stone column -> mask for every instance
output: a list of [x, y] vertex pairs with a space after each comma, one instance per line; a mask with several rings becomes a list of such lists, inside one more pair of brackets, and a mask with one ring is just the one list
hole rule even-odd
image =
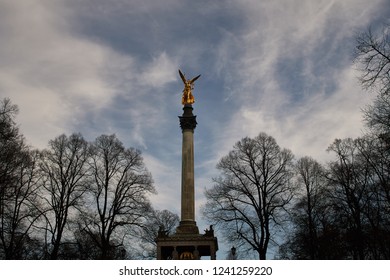
[[198, 234], [199, 232], [195, 219], [195, 201], [194, 178], [194, 143], [193, 138], [194, 130], [197, 124], [196, 119], [192, 112], [193, 108], [190, 104], [186, 104], [183, 108], [183, 115], [179, 117], [182, 131], [182, 163], [181, 198], [181, 219], [179, 227], [177, 229], [176, 233], [180, 234], [184, 233], [193, 234]]

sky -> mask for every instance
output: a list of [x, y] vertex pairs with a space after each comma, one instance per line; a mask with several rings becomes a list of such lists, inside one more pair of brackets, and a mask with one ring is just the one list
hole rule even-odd
[[389, 0], [237, 0], [194, 1], [184, 0], [153, 1], [149, 0], [0, 0], [0, 98], [9, 97], [20, 109], [16, 121], [31, 147], [46, 149], [48, 141], [64, 133], [80, 132], [87, 140], [92, 141], [101, 134], [116, 134], [126, 147], [134, 147], [141, 150], [147, 167], [152, 174], [157, 192], [151, 199], [155, 209], [165, 209], [180, 214], [181, 151], [181, 133], [178, 116], [182, 114], [181, 96], [183, 84], [178, 73], [179, 68], [189, 79], [202, 74], [195, 83], [193, 108], [198, 122], [194, 135], [195, 155], [196, 217], [201, 233], [208, 226], [199, 210], [205, 201], [204, 190], [213, 186], [212, 178], [218, 176], [217, 163], [243, 136], [256, 137], [261, 131], [273, 136], [281, 147], [290, 149], [297, 157], [310, 156], [323, 164], [332, 158], [326, 150], [335, 138], [358, 137], [363, 132], [362, 110], [372, 99], [374, 95], [363, 91], [357, 79], [359, 73], [352, 61], [356, 35], [371, 26], [375, 28], [389, 22], [390, 8]]

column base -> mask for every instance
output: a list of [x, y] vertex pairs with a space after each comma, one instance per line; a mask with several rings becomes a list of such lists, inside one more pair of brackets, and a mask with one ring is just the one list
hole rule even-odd
[[176, 234], [199, 234], [199, 230], [197, 226], [195, 221], [180, 221], [180, 223], [178, 227], [176, 229]]

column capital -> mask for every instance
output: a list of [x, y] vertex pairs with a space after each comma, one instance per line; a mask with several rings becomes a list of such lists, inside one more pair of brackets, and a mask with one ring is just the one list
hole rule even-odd
[[193, 130], [195, 129], [197, 124], [195, 115], [193, 115], [192, 111], [193, 109], [191, 105], [187, 104], [183, 107], [183, 115], [181, 116], [179, 116], [180, 122], [180, 126], [182, 130], [187, 130], [185, 129]]

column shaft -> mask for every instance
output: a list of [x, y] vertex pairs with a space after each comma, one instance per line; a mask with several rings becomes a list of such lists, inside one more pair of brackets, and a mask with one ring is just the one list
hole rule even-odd
[[194, 130], [196, 126], [196, 116], [192, 115], [193, 106], [186, 104], [183, 109], [183, 115], [179, 117], [182, 131], [182, 160], [181, 195], [181, 219], [180, 224], [176, 231], [179, 234], [198, 234], [199, 232], [195, 219], [195, 198], [194, 175]]
[[193, 130], [185, 129], [183, 131], [182, 154], [182, 171], [181, 194], [181, 221], [195, 221], [195, 213], [194, 180], [194, 155], [193, 134]]

